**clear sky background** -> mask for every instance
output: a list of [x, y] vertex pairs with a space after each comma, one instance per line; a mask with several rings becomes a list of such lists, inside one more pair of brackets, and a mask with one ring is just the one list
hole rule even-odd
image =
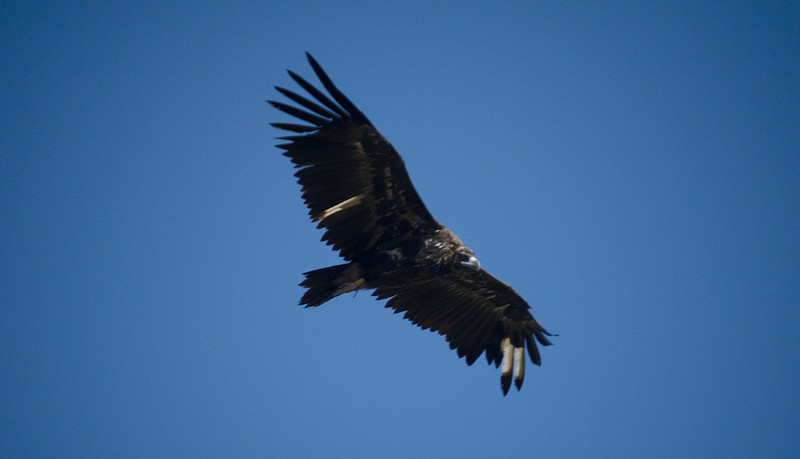
[[[312, 456], [464, 457], [778, 457], [800, 452], [800, 7], [797, 2], [297, 2], [2, 2], [0, 12], [0, 457]], [[306, 215], [290, 162], [274, 146], [279, 133], [267, 123], [289, 119], [263, 101], [280, 97], [273, 85], [297, 88], [284, 71], [289, 68], [314, 81], [303, 52], [312, 52], [329, 74], [404, 156], [411, 176], [431, 212], [475, 250], [485, 269], [516, 287], [555, 338], [540, 367], [530, 366], [523, 390], [502, 397], [498, 371], [482, 359], [469, 368], [440, 336], [412, 326], [366, 293], [341, 297], [317, 309], [299, 308], [301, 272], [339, 262]]]

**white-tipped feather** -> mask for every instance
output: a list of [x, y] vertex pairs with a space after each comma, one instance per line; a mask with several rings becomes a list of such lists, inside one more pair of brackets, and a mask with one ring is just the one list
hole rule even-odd
[[501, 348], [503, 352], [503, 357], [501, 365], [501, 377], [510, 377], [513, 367], [513, 348], [510, 343], [510, 338], [507, 337], [502, 340], [501, 344]]
[[514, 347], [514, 378], [516, 386], [520, 388], [525, 375], [525, 362], [524, 347]]

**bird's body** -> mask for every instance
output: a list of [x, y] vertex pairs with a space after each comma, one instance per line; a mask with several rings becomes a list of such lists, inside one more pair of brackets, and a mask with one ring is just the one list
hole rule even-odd
[[301, 286], [308, 288], [299, 304], [317, 306], [343, 293], [374, 288], [373, 296], [389, 299], [387, 305], [424, 329], [438, 330], [470, 365], [484, 352], [488, 361], [502, 367], [501, 386], [506, 394], [513, 376], [518, 390], [524, 378], [524, 348], [535, 364], [541, 364], [536, 342], [549, 346], [548, 333], [530, 314], [528, 305], [511, 287], [482, 270], [474, 253], [451, 231], [432, 217], [414, 188], [400, 156], [369, 121], [334, 85], [316, 61], [308, 54], [310, 64], [333, 100], [291, 71], [290, 76], [314, 98], [315, 102], [283, 88], [276, 89], [306, 110], [271, 100], [273, 106], [310, 124], [272, 123], [276, 127], [296, 133], [282, 138], [290, 142], [279, 146], [299, 169], [296, 174], [313, 221], [326, 230], [323, 239], [341, 254], [347, 263], [307, 272]]
[[309, 288], [299, 303], [310, 306], [317, 306], [340, 294], [361, 289], [373, 289], [393, 286], [402, 287], [434, 277], [443, 277], [449, 275], [459, 275], [462, 270], [479, 270], [480, 266], [472, 252], [461, 243], [460, 239], [444, 226], [427, 234], [396, 241], [391, 241], [384, 247], [379, 246], [361, 255], [349, 263], [321, 269], [306, 273], [307, 279], [300, 285]]

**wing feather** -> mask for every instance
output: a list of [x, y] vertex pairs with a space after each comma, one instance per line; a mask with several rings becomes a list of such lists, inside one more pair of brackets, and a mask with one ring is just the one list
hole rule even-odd
[[290, 105], [285, 104], [280, 102], [272, 101], [268, 101], [272, 106], [290, 115], [298, 118], [311, 124], [318, 124], [327, 122], [326, 119], [307, 112]]
[[271, 126], [281, 129], [286, 130], [293, 132], [301, 133], [310, 132], [316, 130], [316, 128], [312, 126], [301, 125], [290, 123], [271, 123]]
[[360, 123], [371, 124], [364, 114], [334, 85], [332, 81], [313, 57], [307, 52], [306, 54], [308, 61], [323, 85], [328, 92], [334, 99], [349, 115], [353, 119]]
[[440, 276], [413, 283], [378, 287], [373, 294], [379, 298], [390, 298], [386, 305], [424, 329], [429, 329], [445, 336], [451, 347], [470, 365], [484, 353], [488, 362], [499, 366], [503, 358], [502, 342], [506, 337], [515, 348], [527, 348], [530, 359], [536, 366], [542, 363], [536, 342], [545, 346], [550, 344], [546, 337], [551, 335], [531, 316], [529, 305], [512, 287], [482, 270], [474, 273]]
[[307, 54], [310, 65], [330, 97], [293, 72], [288, 73], [308, 94], [309, 98], [283, 88], [275, 88], [299, 107], [280, 102], [268, 101], [272, 106], [309, 124], [273, 123], [275, 127], [299, 134], [282, 137], [289, 142], [278, 145], [299, 170], [295, 173], [302, 190], [302, 196], [312, 219], [319, 222], [318, 227], [327, 229], [323, 238], [348, 261], [386, 241], [403, 239], [439, 229], [441, 225], [431, 216], [412, 184], [401, 156], [382, 136], [365, 116], [335, 85], [314, 58]]
[[313, 97], [334, 112], [340, 117], [345, 117], [349, 116], [347, 112], [333, 102], [319, 90], [295, 73], [289, 70], [288, 73], [292, 79], [296, 82], [307, 92]]

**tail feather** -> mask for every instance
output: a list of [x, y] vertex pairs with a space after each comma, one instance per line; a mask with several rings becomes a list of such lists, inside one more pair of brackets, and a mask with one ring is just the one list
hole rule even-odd
[[360, 271], [356, 265], [352, 263], [348, 263], [319, 269], [303, 273], [307, 277], [299, 285], [308, 289], [302, 297], [299, 304], [309, 307], [314, 306], [318, 306], [343, 293], [349, 292], [357, 290], [364, 284], [364, 280], [360, 275]]

